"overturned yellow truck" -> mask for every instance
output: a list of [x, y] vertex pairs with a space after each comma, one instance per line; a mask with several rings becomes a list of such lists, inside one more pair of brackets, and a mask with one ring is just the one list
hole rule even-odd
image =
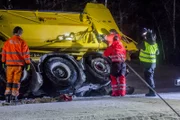
[[[54, 95], [64, 93], [73, 93], [81, 87], [82, 87], [84, 83], [100, 84], [103, 85], [109, 83], [110, 63], [106, 57], [105, 59], [102, 55], [103, 50], [107, 47], [103, 40], [103, 36], [107, 34], [110, 29], [116, 29], [123, 37], [122, 41], [128, 53], [132, 52], [137, 51], [136, 44], [133, 40], [121, 33], [112, 16], [110, 12], [103, 4], [91, 3], [87, 3], [86, 7], [82, 13], [51, 11], [53, 12], [37, 11], [31, 11], [9, 10], [0, 10], [0, 47], [2, 48], [3, 44], [5, 40], [12, 36], [12, 31], [15, 26], [19, 26], [23, 28], [23, 34], [22, 38], [26, 41], [29, 46], [30, 50], [32, 64], [31, 65], [31, 70], [28, 74], [25, 70], [21, 79], [21, 86], [20, 91], [21, 95], [29, 94], [33, 93], [36, 94], [40, 94], [37, 92], [41, 89], [47, 94]], [[5, 77], [5, 72], [1, 67], [0, 81], [1, 85], [0, 89], [0, 93], [3, 94], [6, 82]]]

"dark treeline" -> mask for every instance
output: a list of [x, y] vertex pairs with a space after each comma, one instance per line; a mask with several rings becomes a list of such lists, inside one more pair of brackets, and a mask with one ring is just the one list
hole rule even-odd
[[[155, 31], [157, 35], [157, 40], [161, 53], [159, 57], [159, 63], [174, 64], [180, 64], [180, 36], [179, 32], [180, 26], [179, 21], [180, 23], [180, 8], [179, 10], [180, 5], [180, 1], [176, 0], [107, 0], [107, 6], [110, 10], [114, 17], [116, 22], [123, 33], [129, 36], [139, 43], [142, 41], [141, 34], [143, 27], [149, 28]], [[0, 0], [0, 9], [14, 9], [37, 10], [50, 10], [67, 11], [82, 12], [87, 2], [91, 2], [95, 0], [24, 0]], [[105, 0], [96, 0], [99, 3], [105, 4]]]

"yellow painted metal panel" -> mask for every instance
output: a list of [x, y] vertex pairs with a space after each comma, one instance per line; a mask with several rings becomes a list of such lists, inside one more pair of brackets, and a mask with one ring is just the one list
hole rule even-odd
[[115, 22], [109, 10], [102, 4], [88, 3], [85, 8], [83, 14], [78, 13], [60, 12], [50, 12], [30, 11], [8, 10], [0, 10], [0, 36], [6, 39], [12, 36], [12, 31], [15, 26], [19, 26], [23, 28], [23, 34], [22, 38], [27, 42], [30, 48], [31, 52], [47, 53], [51, 51], [55, 51], [67, 53], [71, 54], [75, 56], [82, 56], [85, 52], [89, 51], [93, 51], [104, 50], [107, 46], [105, 43], [98, 39], [97, 35], [107, 34], [110, 29], [116, 29], [123, 37], [123, 43], [128, 51], [137, 51], [136, 44], [133, 40], [122, 34]]

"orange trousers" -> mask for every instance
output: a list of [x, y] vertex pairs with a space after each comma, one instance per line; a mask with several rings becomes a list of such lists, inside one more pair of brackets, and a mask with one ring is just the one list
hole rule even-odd
[[6, 77], [7, 81], [6, 86], [5, 95], [10, 95], [17, 96], [19, 95], [20, 81], [22, 73], [22, 66], [17, 66], [13, 65], [15, 66], [7, 66], [6, 71]]

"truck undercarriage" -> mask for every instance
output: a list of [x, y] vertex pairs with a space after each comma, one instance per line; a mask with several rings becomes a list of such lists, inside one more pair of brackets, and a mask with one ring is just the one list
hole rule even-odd
[[[128, 53], [127, 57], [130, 58], [130, 54], [137, 51], [136, 42], [130, 38], [121, 33], [112, 16], [110, 12], [104, 5], [100, 4], [92, 3], [88, 3], [82, 13], [49, 12], [29, 11], [7, 10], [0, 10], [0, 47], [2, 47], [5, 40], [6, 40], [12, 36], [12, 29], [16, 26], [21, 26], [24, 31], [22, 38], [26, 41], [30, 49], [31, 55], [31, 70], [28, 72], [24, 70], [21, 80], [20, 97], [26, 97], [30, 95], [37, 96], [47, 95], [51, 96], [55, 96], [61, 94], [73, 94], [77, 96], [82, 96], [105, 95], [110, 94], [110, 82], [109, 78], [111, 65], [110, 59], [103, 57], [102, 52], [107, 46], [103, 41], [105, 35], [107, 35], [110, 29], [116, 29], [122, 37], [122, 41]], [[2, 97], [4, 92], [6, 83], [5, 74], [5, 70], [1, 68], [0, 80], [1, 86], [0, 95], [1, 93]], [[127, 86], [127, 93], [131, 94], [135, 90], [131, 87]]]

